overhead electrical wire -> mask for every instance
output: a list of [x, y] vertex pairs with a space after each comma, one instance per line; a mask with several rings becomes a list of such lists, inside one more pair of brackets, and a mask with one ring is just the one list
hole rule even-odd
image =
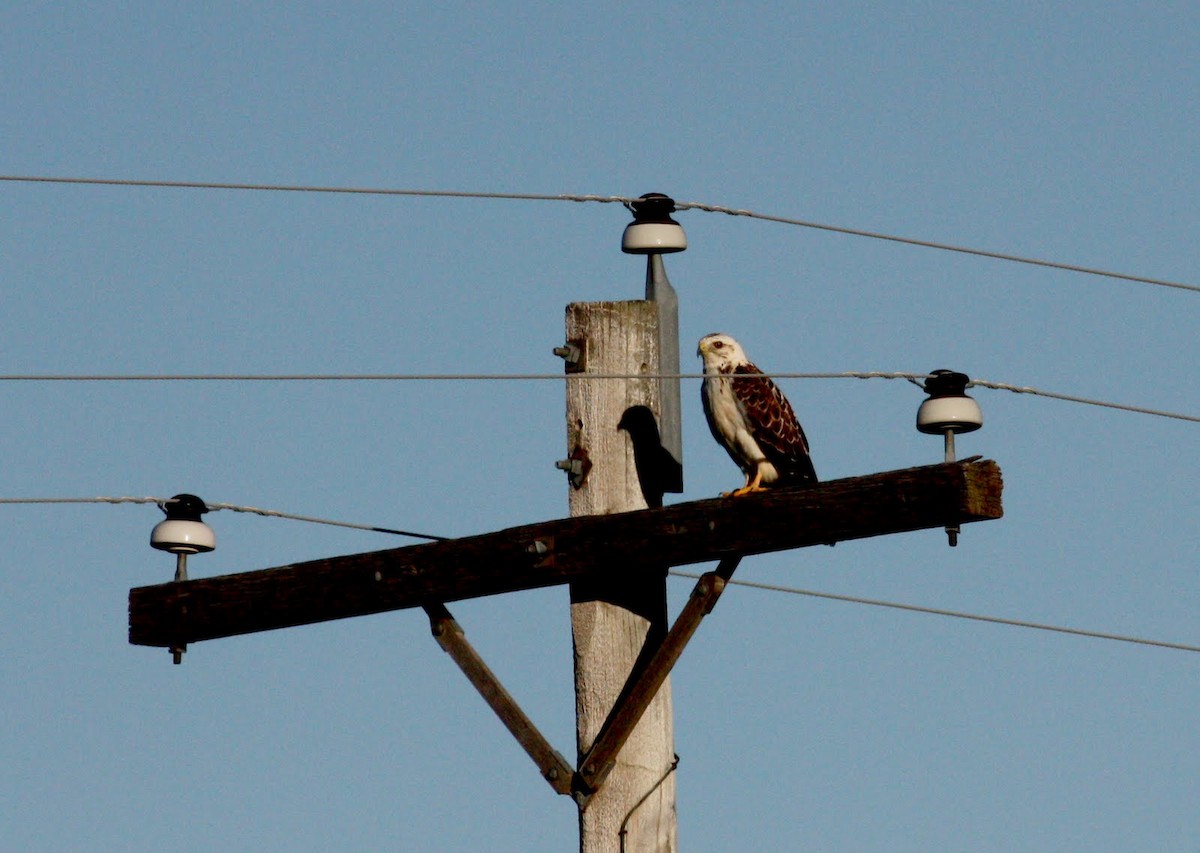
[[892, 242], [1012, 262], [1165, 287], [1200, 292], [1200, 286], [1167, 280], [1139, 276], [1065, 263], [906, 237], [753, 212], [697, 203], [677, 203], [677, 209], [695, 209], [757, 219], [842, 234]]
[[1173, 412], [1070, 395], [1033, 388], [980, 380], [971, 380], [967, 387], [981, 387], [996, 390], [1002, 390], [1020, 394], [1027, 394], [1081, 404], [1108, 408], [1160, 417], [1200, 423], [1200, 416], [1196, 416]]
[[[0, 374], [0, 382], [390, 382], [423, 381], [465, 382], [470, 381], [563, 381], [606, 380], [703, 379], [704, 373], [529, 373], [495, 374], [471, 373], [449, 374], [418, 373], [404, 374], [346, 374]], [[968, 387], [980, 387], [1178, 420], [1200, 423], [1199, 416], [1049, 391], [1032, 387], [975, 379], [968, 382]], [[781, 380], [818, 379], [902, 379], [915, 383], [929, 377], [924, 373], [867, 371], [848, 371], [844, 372], [770, 372], [762, 375]]]
[[359, 524], [288, 513], [255, 507], [237, 505], [225, 503], [212, 503], [207, 505], [210, 510], [229, 510], [234, 512], [254, 514], [265, 517], [274, 517], [310, 523], [362, 530], [436, 541], [446, 541], [449, 537], [440, 536], [386, 527]]
[[[446, 537], [379, 526], [345, 522], [254, 507], [220, 502], [213, 503], [205, 502], [207, 509], [211, 511], [225, 510], [298, 521], [309, 523], [368, 531], [436, 541], [444, 541]], [[170, 499], [158, 497], [119, 496], [115, 497], [100, 496], [96, 497], [62, 498], [0, 498], [0, 505], [73, 504], [155, 504], [161, 507]]]
[[346, 187], [311, 185], [289, 185], [250, 183], [153, 180], [88, 178], [82, 177], [16, 176], [2, 175], [0, 181], [14, 182], [153, 188], [169, 188], [304, 193], [457, 198], [492, 200], [520, 200], [616, 203], [630, 203], [639, 199], [629, 197], [590, 195], [513, 193]]
[[[12, 182], [152, 188], [165, 188], [397, 196], [500, 200], [588, 202], [630, 204], [640, 199], [634, 197], [581, 194], [543, 194], [344, 187], [308, 185], [121, 179], [74, 177], [0, 175], [0, 182]], [[1199, 285], [1110, 271], [1097, 268], [951, 244], [756, 212], [751, 210], [697, 202], [675, 201], [676, 210], [696, 210], [754, 219], [805, 228], [993, 259], [1200, 293]]]
[[[127, 382], [161, 381], [266, 382], [345, 381], [358, 382], [381, 381], [545, 381], [703, 379], [704, 373], [640, 373], [324, 373], [302, 374], [242, 374], [224, 373], [202, 374], [0, 374], [0, 381], [62, 382]], [[867, 371], [843, 372], [773, 372], [762, 375], [778, 379], [869, 379], [874, 378], [914, 380], [927, 378], [929, 374], [919, 373]]]
[[[728, 583], [762, 590], [870, 606], [895, 609], [925, 614], [1080, 636], [1192, 652], [1200, 652], [1200, 646], [1161, 641], [1111, 633], [1066, 627], [1028, 621], [989, 616], [882, 600], [828, 593], [735, 579], [730, 579]], [[672, 570], [670, 574], [684, 578], [699, 579], [702, 575]]]

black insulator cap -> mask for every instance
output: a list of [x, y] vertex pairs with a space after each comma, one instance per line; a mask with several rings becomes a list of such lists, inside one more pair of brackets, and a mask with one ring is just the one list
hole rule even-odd
[[674, 200], [665, 194], [659, 193], [647, 193], [628, 205], [637, 223], [662, 223], [679, 224], [668, 215], [676, 210]]
[[971, 380], [966, 374], [946, 369], [939, 369], [931, 372], [930, 376], [925, 380], [924, 389], [932, 398], [955, 397], [965, 396], [966, 387]]
[[208, 512], [208, 507], [202, 499], [192, 494], [183, 493], [177, 495], [162, 503], [161, 508], [169, 520], [173, 519], [191, 521], [200, 521], [201, 514]]

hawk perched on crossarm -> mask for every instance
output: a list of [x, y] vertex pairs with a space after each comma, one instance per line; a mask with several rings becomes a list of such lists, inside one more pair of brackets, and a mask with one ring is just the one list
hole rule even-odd
[[699, 342], [697, 353], [703, 360], [705, 377], [702, 389], [704, 411], [712, 433], [745, 474], [745, 485], [727, 494], [733, 497], [769, 487], [817, 481], [805, 434], [789, 402], [773, 381], [749, 361], [740, 344], [727, 334], [715, 333], [704, 336]]

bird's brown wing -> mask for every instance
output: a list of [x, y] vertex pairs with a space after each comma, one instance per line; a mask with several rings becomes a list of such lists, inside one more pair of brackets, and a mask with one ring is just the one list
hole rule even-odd
[[764, 454], [780, 474], [781, 483], [816, 482], [817, 478], [810, 456], [807, 438], [789, 402], [775, 383], [754, 365], [748, 363], [734, 368], [733, 375], [738, 378], [732, 382], [734, 394], [745, 414], [755, 439]]

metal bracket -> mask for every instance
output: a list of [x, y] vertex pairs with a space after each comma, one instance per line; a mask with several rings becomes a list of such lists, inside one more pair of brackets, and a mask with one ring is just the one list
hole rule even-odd
[[[661, 254], [649, 254], [647, 260], [645, 295], [647, 300], [654, 303], [658, 317], [658, 333], [659, 373], [665, 375], [658, 380], [661, 444], [681, 469], [683, 460], [680, 379], [665, 376], [680, 373], [679, 310], [678, 297], [667, 276]], [[666, 484], [665, 492], [683, 493], [682, 473], [677, 481]]]
[[565, 345], [553, 348], [553, 354], [564, 359], [566, 374], [572, 374], [583, 372], [587, 367], [586, 350], [586, 340], [569, 340]]
[[592, 463], [585, 449], [577, 445], [567, 459], [560, 460], [555, 463], [556, 467], [567, 472], [572, 487], [577, 490], [581, 488], [587, 477], [592, 467]]

